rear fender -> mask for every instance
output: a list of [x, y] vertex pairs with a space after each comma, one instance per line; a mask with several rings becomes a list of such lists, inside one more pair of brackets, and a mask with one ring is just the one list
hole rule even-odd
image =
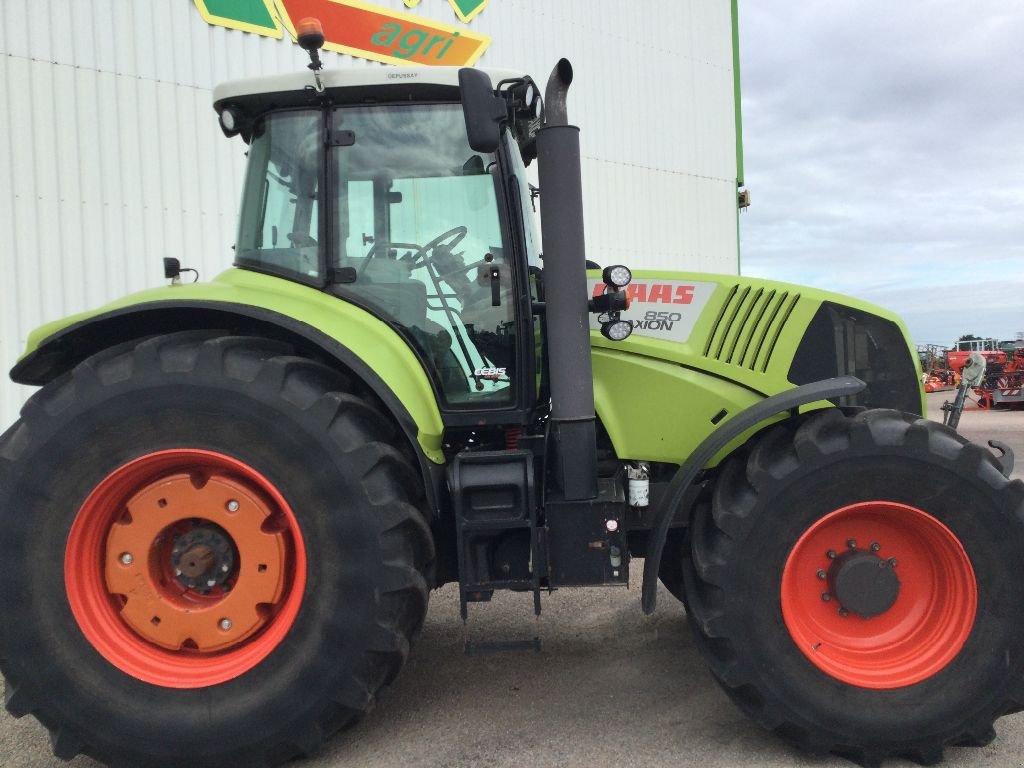
[[94, 311], [77, 315], [41, 327], [31, 334], [27, 350], [11, 371], [11, 378], [21, 384], [44, 385], [103, 348], [155, 334], [202, 328], [226, 329], [233, 333], [261, 335], [290, 341], [303, 351], [329, 357], [363, 381], [389, 409], [418, 456], [435, 509], [433, 489], [445, 460], [441, 449], [443, 424], [431, 384], [414, 352], [396, 331], [363, 309], [308, 287], [251, 271], [229, 270], [209, 283], [171, 286], [135, 294]]

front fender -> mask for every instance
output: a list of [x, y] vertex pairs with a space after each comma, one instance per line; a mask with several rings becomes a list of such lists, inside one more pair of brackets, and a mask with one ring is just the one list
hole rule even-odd
[[596, 412], [618, 456], [622, 459], [674, 463], [692, 454], [706, 437], [714, 432], [722, 422], [764, 399], [765, 395], [731, 381], [672, 362], [615, 349], [593, 348], [592, 353]]
[[39, 385], [48, 382], [99, 349], [152, 333], [164, 333], [213, 322], [212, 327], [237, 327], [268, 326], [299, 336], [336, 359], [363, 379], [399, 418], [409, 422], [424, 456], [436, 464], [445, 463], [441, 448], [443, 424], [431, 383], [414, 353], [397, 332], [365, 310], [307, 286], [250, 271], [230, 269], [207, 283], [172, 285], [127, 296], [98, 309], [47, 324], [31, 332], [26, 350], [11, 372], [11, 378], [18, 383]]
[[867, 384], [853, 376], [844, 376], [803, 385], [769, 397], [739, 413], [704, 440], [698, 448], [684, 461], [676, 472], [655, 514], [645, 559], [642, 587], [642, 608], [645, 614], [651, 614], [655, 608], [658, 575], [670, 525], [676, 510], [682, 502], [686, 492], [703, 467], [724, 447], [748, 430], [767, 421], [778, 414], [797, 410], [801, 407], [819, 401], [853, 395], [863, 390]]

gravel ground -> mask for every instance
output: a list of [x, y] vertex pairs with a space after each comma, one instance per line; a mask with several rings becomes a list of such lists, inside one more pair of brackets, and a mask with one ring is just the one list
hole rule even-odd
[[[297, 768], [414, 766], [428, 768], [483, 766], [494, 768], [529, 765], [533, 768], [569, 768], [598, 765], [659, 767], [698, 766], [705, 768], [847, 768], [852, 764], [837, 758], [813, 758], [797, 753], [753, 725], [732, 705], [709, 676], [692, 642], [681, 606], [662, 591], [656, 613], [648, 618], [640, 612], [638, 582], [643, 562], [634, 561], [634, 589], [561, 590], [544, 598], [544, 616], [535, 623], [526, 595], [498, 594], [492, 603], [472, 607], [467, 629], [458, 618], [457, 591], [450, 585], [434, 593], [424, 632], [404, 672], [365, 722], [329, 742], [319, 758], [295, 763]], [[11, 768], [69, 765], [75, 768], [94, 768], [97, 764], [83, 756], [65, 764], [51, 757], [45, 730], [30, 717], [18, 721], [0, 713], [0, 765]], [[1013, 715], [997, 722], [998, 740], [982, 749], [950, 748], [946, 753], [948, 767], [1005, 768], [1024, 766], [1024, 715]], [[998, 439], [1011, 445], [1024, 462], [1024, 413], [1020, 412], [965, 412], [960, 431], [974, 440]], [[544, 651], [466, 656], [460, 650], [465, 639], [512, 639], [536, 635], [542, 638]], [[940, 418], [939, 406], [951, 393], [929, 395], [929, 416]], [[898, 768], [912, 764], [896, 760], [886, 764]]]

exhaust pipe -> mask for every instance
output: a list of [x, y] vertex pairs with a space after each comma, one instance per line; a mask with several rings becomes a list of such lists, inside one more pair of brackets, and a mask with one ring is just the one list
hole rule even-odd
[[574, 76], [569, 60], [560, 59], [550, 75], [545, 92], [545, 124], [537, 134], [542, 234], [544, 249], [544, 284], [546, 300], [546, 321], [552, 405], [551, 436], [553, 440], [554, 480], [565, 500], [591, 499], [597, 497], [597, 462], [595, 414], [586, 275], [579, 136], [579, 127], [568, 124], [566, 105], [567, 92]]
[[567, 109], [567, 91], [573, 79], [573, 69], [571, 63], [565, 58], [559, 60], [549, 76], [545, 91], [544, 110], [545, 126], [564, 126], [568, 124]]

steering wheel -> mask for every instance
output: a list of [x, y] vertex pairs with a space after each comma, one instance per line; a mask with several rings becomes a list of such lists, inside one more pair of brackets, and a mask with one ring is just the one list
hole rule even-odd
[[[450, 256], [452, 251], [465, 237], [468, 231], [466, 226], [460, 225], [449, 230], [437, 236], [424, 245], [419, 247], [412, 259], [411, 268], [423, 266], [434, 261], [439, 257]], [[441, 245], [445, 245], [442, 251], [437, 251]], [[430, 251], [434, 253], [430, 256], [425, 255]], [[447, 265], [445, 269], [450, 269], [452, 265]]]

